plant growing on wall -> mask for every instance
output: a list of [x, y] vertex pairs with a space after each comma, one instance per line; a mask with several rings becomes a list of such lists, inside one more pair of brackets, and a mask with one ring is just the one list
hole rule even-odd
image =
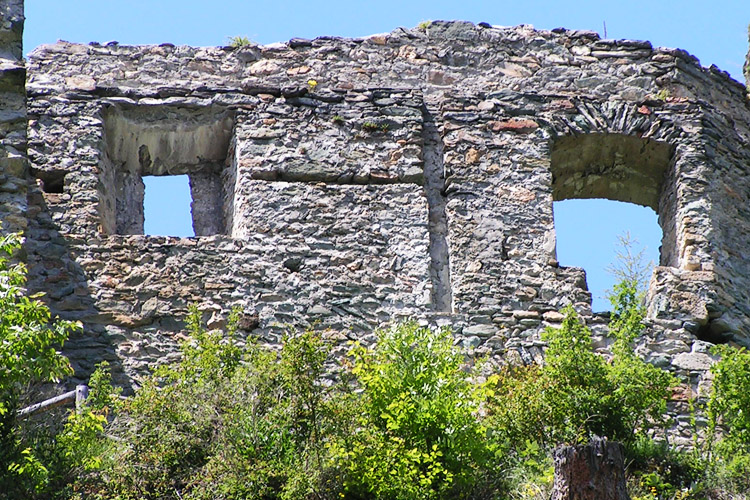
[[244, 36], [238, 36], [232, 36], [228, 37], [229, 42], [229, 46], [233, 48], [240, 48], [246, 46], [252, 45], [252, 41], [248, 37]]

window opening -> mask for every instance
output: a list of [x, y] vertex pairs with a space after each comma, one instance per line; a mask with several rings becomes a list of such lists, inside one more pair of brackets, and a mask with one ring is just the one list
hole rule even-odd
[[233, 176], [226, 174], [230, 145], [233, 132], [234, 116], [232, 111], [220, 107], [200, 108], [161, 106], [146, 106], [124, 107], [110, 106], [103, 111], [105, 145], [100, 166], [100, 198], [99, 209], [102, 232], [106, 234], [134, 234], [184, 236], [206, 236], [227, 233], [224, 213], [226, 193], [233, 193]]
[[597, 311], [611, 310], [610, 304], [604, 297], [617, 279], [604, 270], [615, 263], [615, 256], [619, 246], [618, 237], [627, 232], [646, 250], [645, 257], [656, 265], [674, 265], [676, 253], [675, 244], [675, 215], [673, 207], [674, 180], [671, 174], [673, 147], [667, 143], [631, 135], [591, 133], [580, 135], [560, 137], [553, 142], [551, 150], [552, 192], [558, 262], [564, 266], [584, 267], [587, 272], [587, 284], [592, 296], [592, 310]]
[[173, 175], [171, 176], [147, 176], [142, 179], [145, 185], [144, 202], [144, 234], [149, 235], [188, 237], [195, 236], [191, 211], [191, 196], [188, 175]]
[[644, 249], [643, 262], [658, 265], [662, 231], [658, 223], [657, 216], [652, 209], [629, 203], [600, 199], [572, 199], [553, 203], [555, 225], [557, 240], [557, 258], [562, 266], [585, 268], [588, 288], [592, 296], [592, 311], [598, 312], [611, 310], [611, 305], [606, 297], [608, 291], [612, 289], [618, 279], [607, 270], [617, 261], [616, 253], [621, 250], [619, 238], [628, 232], [634, 243], [632, 250], [637, 251]]
[[43, 171], [39, 170], [34, 172], [34, 176], [39, 180], [39, 185], [44, 193], [61, 194], [64, 192], [64, 185], [65, 177], [67, 172], [63, 171]]

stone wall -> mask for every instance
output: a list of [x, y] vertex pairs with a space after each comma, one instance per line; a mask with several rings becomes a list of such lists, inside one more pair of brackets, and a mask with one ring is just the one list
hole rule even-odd
[[0, 4], [0, 217], [3, 232], [22, 230], [26, 228], [26, 186], [28, 165], [26, 159], [26, 105], [24, 89], [26, 74], [22, 53], [23, 13], [23, 0], [3, 0]]
[[[110, 360], [124, 384], [173, 355], [188, 305], [197, 303], [211, 326], [220, 326], [233, 306], [242, 308], [242, 332], [275, 344], [288, 326], [332, 329], [344, 349], [347, 338], [369, 342], [377, 325], [411, 316], [432, 325], [452, 325], [459, 343], [496, 364], [540, 362], [543, 356], [540, 331], [561, 321], [560, 308], [571, 303], [592, 327], [599, 347], [606, 348], [607, 316], [593, 316], [583, 270], [558, 266], [551, 204], [558, 199], [599, 197], [636, 203], [656, 210], [664, 234], [659, 267], [654, 271], [648, 297], [649, 329], [638, 350], [646, 359], [699, 383], [710, 363], [709, 343], [731, 341], [750, 346], [749, 168], [750, 112], [744, 87], [715, 68], [704, 69], [687, 53], [630, 40], [602, 40], [593, 32], [496, 27], [459, 22], [434, 22], [427, 27], [356, 39], [325, 37], [264, 46], [210, 48], [58, 44], [39, 47], [29, 58], [27, 86], [29, 189], [5, 189], [22, 200], [32, 289], [47, 290], [51, 309], [60, 316], [83, 320], [86, 330], [65, 347], [82, 379], [99, 359]], [[195, 239], [143, 236], [143, 175], [190, 175]]]

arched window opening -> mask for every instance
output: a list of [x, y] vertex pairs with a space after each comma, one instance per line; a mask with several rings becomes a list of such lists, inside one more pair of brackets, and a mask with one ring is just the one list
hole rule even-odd
[[674, 212], [671, 208], [669, 168], [674, 149], [667, 143], [621, 134], [587, 134], [559, 138], [552, 143], [551, 156], [552, 183], [558, 260], [562, 266], [584, 267], [587, 272], [587, 283], [592, 296], [592, 310], [597, 311], [610, 310], [610, 305], [605, 296], [616, 280], [605, 269], [614, 263], [619, 237], [627, 232], [644, 248], [646, 261], [653, 260], [655, 265], [674, 265], [675, 251]]

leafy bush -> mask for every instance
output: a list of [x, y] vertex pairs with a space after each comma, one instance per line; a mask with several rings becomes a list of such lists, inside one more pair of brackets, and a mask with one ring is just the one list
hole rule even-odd
[[495, 427], [505, 433], [504, 439], [510, 442], [533, 436], [546, 446], [553, 446], [560, 443], [582, 443], [597, 435], [628, 443], [635, 439], [636, 435], [663, 418], [670, 388], [675, 382], [668, 373], [644, 362], [634, 354], [632, 343], [642, 331], [643, 311], [634, 282], [623, 282], [615, 287], [610, 333], [614, 337], [613, 358], [609, 361], [593, 351], [590, 332], [571, 307], [564, 310], [565, 317], [560, 328], [548, 328], [542, 336], [548, 343], [544, 366], [509, 368], [500, 374], [493, 409]]
[[629, 490], [633, 499], [644, 500], [671, 499], [679, 500], [688, 498], [695, 499], [705, 498], [704, 493], [703, 476], [705, 472], [705, 466], [691, 450], [677, 450], [671, 447], [665, 442], [656, 442], [645, 435], [641, 435], [626, 448], [626, 461], [629, 471]]
[[621, 430], [625, 433], [618, 437], [628, 444], [650, 428], [665, 424], [666, 403], [677, 380], [669, 373], [645, 362], [634, 353], [633, 346], [635, 340], [643, 334], [645, 311], [642, 292], [638, 292], [638, 282], [632, 279], [622, 281], [614, 286], [610, 299], [613, 307], [609, 326], [610, 334], [614, 339], [612, 362], [608, 365], [609, 377], [615, 386], [614, 397], [617, 401], [618, 412], [614, 418], [621, 419]]
[[0, 237], [0, 499], [4, 493], [9, 498], [22, 498], [30, 492], [44, 490], [49, 480], [49, 471], [21, 433], [21, 427], [16, 418], [20, 397], [30, 384], [57, 381], [72, 371], [66, 359], [56, 351], [73, 331], [80, 329], [79, 323], [58, 320], [52, 321], [49, 310], [39, 299], [41, 295], [27, 296], [23, 287], [26, 282], [26, 267], [21, 263], [12, 263], [11, 256], [21, 247], [21, 239], [19, 234], [8, 234]]
[[323, 383], [324, 367], [328, 354], [323, 341], [318, 334], [309, 331], [298, 335], [287, 334], [279, 356], [268, 350], [256, 349], [252, 361], [240, 370], [234, 381], [241, 394], [222, 435], [218, 439], [220, 450], [204, 469], [211, 481], [204, 481], [196, 498], [214, 498], [218, 494], [231, 498], [269, 498], [294, 499], [311, 497], [314, 493], [320, 495], [329, 488], [325, 483], [328, 472], [325, 444], [338, 424], [335, 419], [335, 403], [330, 396], [332, 389]]
[[[76, 489], [98, 494], [101, 499], [180, 498], [297, 499], [325, 489], [325, 440], [334, 426], [328, 389], [323, 382], [323, 366], [328, 354], [320, 336], [311, 332], [286, 337], [280, 353], [248, 341], [243, 346], [236, 337], [236, 314], [231, 315], [227, 332], [207, 331], [201, 323], [199, 310], [192, 308], [188, 320], [189, 340], [181, 345], [182, 359], [177, 363], [159, 367], [134, 395], [118, 406], [118, 416], [105, 430], [112, 438], [100, 438], [99, 454], [82, 465]], [[75, 435], [86, 439], [93, 434], [75, 426]], [[108, 404], [112, 398], [100, 396], [94, 399]]]
[[488, 394], [485, 386], [473, 382], [470, 374], [465, 372], [463, 354], [453, 346], [449, 330], [434, 331], [411, 322], [380, 331], [374, 349], [356, 345], [352, 350], [354, 361], [353, 372], [362, 391], [357, 404], [361, 411], [349, 434], [334, 446], [333, 453], [339, 467], [343, 470], [345, 491], [356, 498], [420, 499], [435, 498], [470, 498], [474, 489], [479, 488], [498, 448], [488, 438], [488, 432], [479, 416], [480, 409]]
[[714, 378], [708, 405], [709, 426], [708, 431], [708, 453], [715, 477], [726, 487], [740, 491], [750, 490], [750, 354], [745, 347], [737, 348], [726, 345], [716, 345], [711, 352], [722, 357], [711, 367]]

